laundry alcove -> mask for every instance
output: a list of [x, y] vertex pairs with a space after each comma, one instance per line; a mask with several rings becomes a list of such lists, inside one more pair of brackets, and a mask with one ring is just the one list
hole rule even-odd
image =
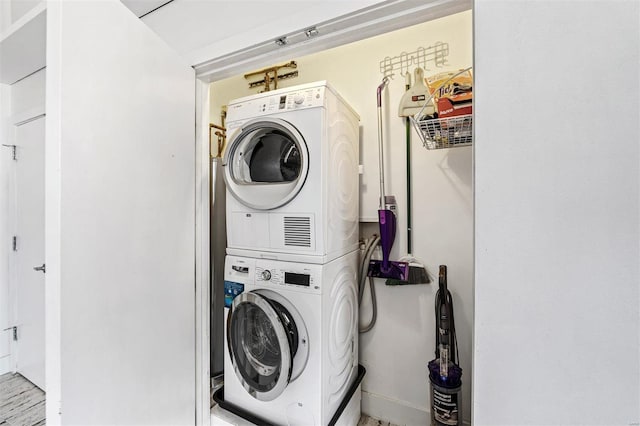
[[[182, 3], [177, 0], [140, 20], [117, 2], [45, 2], [36, 13], [3, 26], [0, 36], [0, 69], [36, 64], [23, 78], [46, 64], [45, 201], [47, 423], [154, 424], [207, 424], [209, 418], [208, 253], [208, 191], [209, 83], [250, 70], [470, 9], [470, 2], [336, 2], [353, 5], [332, 16], [329, 7], [313, 9], [316, 13], [284, 13], [277, 26], [254, 26], [241, 32], [222, 31], [208, 44], [180, 56], [158, 39], [163, 22], [169, 26], [167, 41], [197, 33], [185, 15], [176, 25], [164, 14]], [[473, 399], [469, 404], [474, 424], [563, 423], [631, 424], [638, 420], [638, 218], [638, 149], [637, 145], [638, 5], [634, 2], [520, 2], [474, 1], [475, 137], [473, 152], [473, 318], [461, 319], [459, 328], [472, 330]], [[464, 151], [452, 151], [438, 167], [444, 184], [466, 188]], [[333, 35], [276, 49], [273, 41], [288, 34], [302, 36], [311, 25], [340, 24]], [[11, 138], [8, 120], [16, 81], [2, 81], [1, 136]], [[617, 365], [626, 366], [623, 377], [591, 374], [613, 347], [618, 351]], [[1, 302], [5, 308], [11, 244], [0, 245]], [[624, 96], [594, 97], [585, 87], [609, 87], [612, 81], [628, 83]], [[385, 366], [396, 362], [391, 343], [386, 352], [373, 353], [370, 362]], [[46, 12], [46, 25], [10, 49], [15, 40]], [[2, 201], [7, 200], [10, 159], [2, 158]], [[0, 229], [3, 241], [11, 241], [10, 225], [3, 219]], [[461, 200], [454, 191], [448, 200], [428, 200], [429, 206]], [[244, 14], [242, 19], [226, 19], [226, 24], [242, 28]], [[410, 300], [415, 309], [428, 304], [418, 298]], [[563, 405], [559, 403], [553, 389], [562, 389]], [[6, 349], [9, 332], [4, 330], [1, 349]], [[164, 109], [170, 99], [181, 106]]]
[[[360, 136], [360, 239], [379, 232], [377, 222], [379, 180], [376, 114], [376, 88], [382, 80], [381, 62], [389, 58], [444, 42], [448, 43], [447, 65], [437, 66], [431, 61], [424, 62], [428, 74], [468, 67], [472, 62], [472, 11], [468, 10], [310, 54], [287, 57], [277, 64], [295, 60], [297, 76], [278, 80], [278, 91], [326, 80], [359, 115]], [[433, 279], [437, 280], [438, 264], [449, 264], [451, 290], [455, 297], [458, 338], [463, 370], [463, 419], [470, 422], [473, 309], [472, 292], [473, 235], [472, 180], [472, 147], [428, 151], [417, 134], [412, 131], [413, 209], [414, 255], [425, 263]], [[371, 332], [360, 335], [360, 362], [367, 370], [363, 383], [362, 412], [395, 424], [421, 424], [428, 421], [429, 403], [427, 362], [434, 358], [434, 316], [433, 303], [438, 284], [391, 287], [376, 279], [378, 315], [377, 323]], [[395, 260], [407, 254], [407, 241], [405, 121], [397, 115], [399, 102], [405, 90], [405, 78], [398, 67], [386, 89], [383, 98], [387, 192], [396, 196], [398, 203], [398, 229], [392, 255]], [[230, 100], [255, 95], [264, 90], [264, 84], [251, 88], [250, 83], [265, 77], [261, 74], [244, 77], [253, 70], [245, 68], [235, 75], [212, 82], [210, 88], [210, 123], [222, 127], [221, 115]], [[222, 349], [226, 343], [221, 332], [222, 307], [218, 311], [218, 325], [212, 319], [212, 336], [218, 336], [212, 350], [212, 373], [221, 371]], [[365, 325], [372, 312], [367, 292], [361, 307], [361, 323]], [[227, 131], [227, 138], [234, 138], [234, 131]], [[290, 116], [291, 121], [300, 122], [301, 118]], [[413, 72], [416, 64], [403, 71]], [[277, 75], [285, 73], [290, 69], [282, 68]]]

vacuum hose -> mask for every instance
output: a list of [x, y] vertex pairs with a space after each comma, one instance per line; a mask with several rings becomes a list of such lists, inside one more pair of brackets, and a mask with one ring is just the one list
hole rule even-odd
[[[358, 304], [361, 305], [366, 284], [368, 267], [373, 253], [380, 240], [379, 236], [374, 234], [370, 239], [366, 241], [360, 266], [359, 273], [358, 300]], [[372, 307], [372, 316], [370, 322], [366, 326], [358, 328], [360, 333], [365, 333], [371, 330], [375, 325], [377, 318], [377, 304], [374, 285], [374, 281], [372, 277], [368, 277], [369, 281]]]

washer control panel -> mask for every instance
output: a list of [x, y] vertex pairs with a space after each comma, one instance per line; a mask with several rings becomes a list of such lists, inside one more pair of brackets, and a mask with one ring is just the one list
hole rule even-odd
[[254, 275], [255, 283], [270, 284], [276, 286], [286, 286], [292, 288], [315, 290], [320, 290], [321, 280], [320, 271], [315, 269], [315, 265], [299, 264], [288, 262], [257, 262]]
[[259, 285], [264, 288], [268, 287], [279, 288], [319, 294], [322, 290], [323, 265], [307, 263], [284, 261], [269, 259], [261, 259], [227, 255], [225, 261], [225, 282], [243, 285], [243, 290], [234, 285], [225, 286], [225, 292], [233, 297], [244, 291], [250, 290], [252, 285]]

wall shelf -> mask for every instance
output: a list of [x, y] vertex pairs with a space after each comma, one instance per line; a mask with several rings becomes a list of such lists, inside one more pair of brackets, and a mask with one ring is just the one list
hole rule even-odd
[[11, 25], [0, 36], [0, 84], [12, 84], [42, 68], [46, 65], [46, 4], [44, 0], [26, 14]]

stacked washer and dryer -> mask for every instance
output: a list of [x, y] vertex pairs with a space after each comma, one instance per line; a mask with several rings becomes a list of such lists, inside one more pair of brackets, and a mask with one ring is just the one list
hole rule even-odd
[[357, 287], [359, 184], [358, 178], [359, 116], [327, 82], [318, 82], [264, 93], [232, 101], [228, 106], [227, 131], [229, 138], [224, 155], [225, 177], [227, 189], [227, 255], [225, 263], [225, 308], [224, 401], [261, 421], [282, 425], [302, 425], [357, 424], [360, 414], [360, 393], [352, 390], [359, 379], [358, 356], [358, 304]]

